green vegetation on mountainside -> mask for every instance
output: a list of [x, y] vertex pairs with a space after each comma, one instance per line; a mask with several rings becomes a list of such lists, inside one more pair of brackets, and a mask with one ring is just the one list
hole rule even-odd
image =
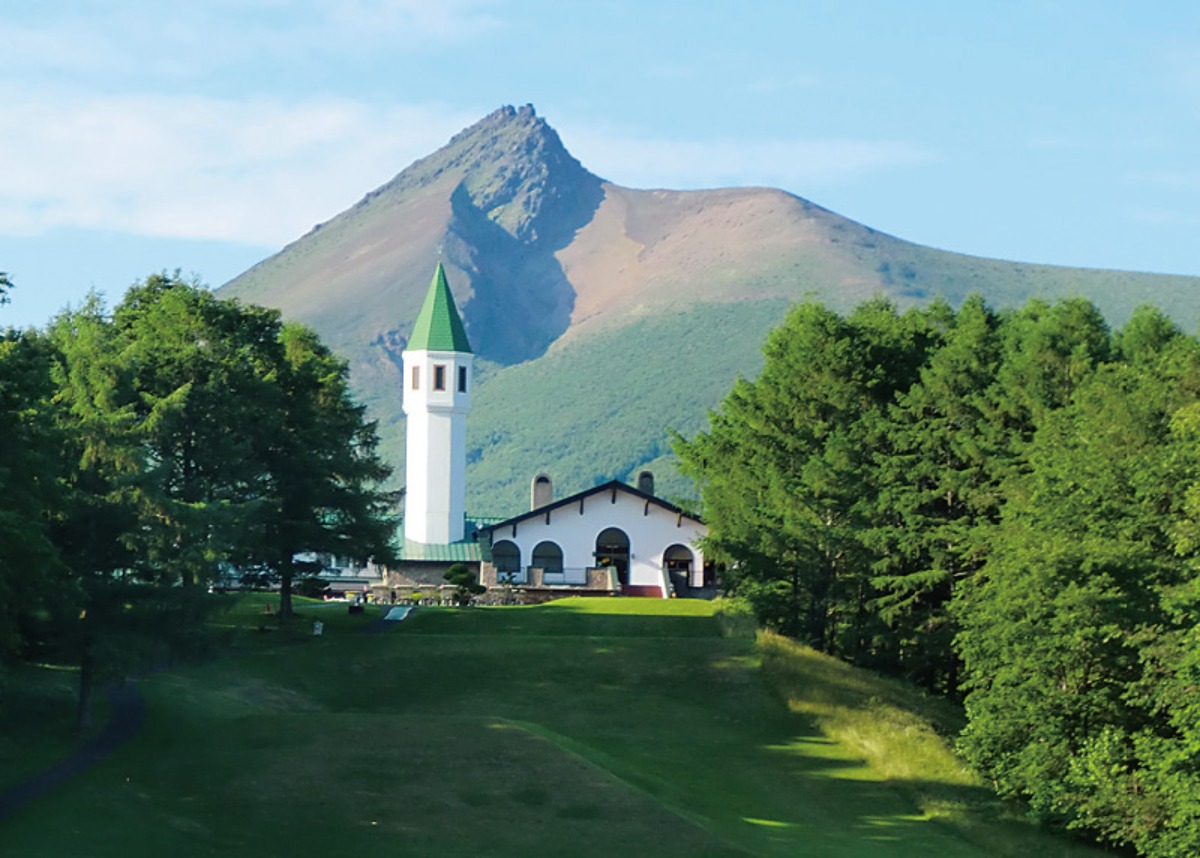
[[[670, 454], [671, 429], [692, 433], [705, 427], [708, 412], [740, 374], [756, 374], [761, 362], [759, 332], [771, 326], [787, 309], [783, 300], [685, 307], [675, 314], [640, 317], [623, 328], [565, 342], [537, 361], [498, 369], [478, 386], [468, 430], [468, 506], [483, 513], [512, 514], [526, 508], [530, 479], [539, 472], [549, 474], [560, 497], [607, 480], [636, 477], [636, 468]], [[664, 497], [693, 495], [694, 488], [673, 469], [656, 472], [656, 492]]]

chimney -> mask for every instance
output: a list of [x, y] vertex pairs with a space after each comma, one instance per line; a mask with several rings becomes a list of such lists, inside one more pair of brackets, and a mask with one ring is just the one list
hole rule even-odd
[[531, 510], [536, 510], [553, 502], [553, 488], [551, 479], [546, 474], [539, 474], [533, 478], [531, 486]]
[[651, 471], [643, 471], [638, 475], [637, 484], [638, 490], [646, 494], [654, 496], [654, 477]]

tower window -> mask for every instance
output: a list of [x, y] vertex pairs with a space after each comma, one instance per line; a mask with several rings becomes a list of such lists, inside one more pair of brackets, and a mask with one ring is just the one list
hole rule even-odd
[[415, 391], [419, 390], [420, 386], [419, 382], [420, 378], [420, 366], [413, 366], [411, 374], [411, 389]]
[[434, 365], [433, 389], [436, 391], [442, 391], [446, 390], [446, 367], [443, 365]]
[[459, 366], [458, 371], [457, 388], [459, 393], [465, 393], [467, 389], [467, 368], [464, 366]]

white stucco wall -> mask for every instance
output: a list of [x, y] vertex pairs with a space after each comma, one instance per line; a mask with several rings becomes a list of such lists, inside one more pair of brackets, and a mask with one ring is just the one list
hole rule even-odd
[[513, 526], [505, 526], [493, 531], [493, 544], [506, 540], [518, 545], [522, 569], [531, 566], [534, 548], [542, 541], [554, 541], [563, 551], [563, 566], [567, 569], [582, 569], [594, 566], [596, 541], [600, 533], [611, 526], [621, 529], [629, 538], [630, 554], [628, 584], [642, 586], [665, 586], [664, 554], [669, 547], [677, 544], [686, 546], [693, 552], [692, 583], [697, 586], [703, 583], [703, 555], [696, 542], [708, 532], [703, 524], [624, 491], [614, 492], [607, 490], [586, 497], [580, 502], [576, 501], [554, 509], [547, 513], [540, 513]]
[[[464, 534], [466, 451], [466, 418], [471, 406], [473, 356], [469, 353], [434, 351], [404, 351], [403, 355], [403, 406], [406, 416], [405, 508], [404, 523], [405, 539], [426, 544], [446, 544], [461, 540]], [[438, 365], [445, 368], [445, 390], [434, 390], [435, 369]], [[466, 392], [458, 391], [459, 367], [466, 369]], [[413, 369], [418, 372], [418, 382], [414, 388]]]

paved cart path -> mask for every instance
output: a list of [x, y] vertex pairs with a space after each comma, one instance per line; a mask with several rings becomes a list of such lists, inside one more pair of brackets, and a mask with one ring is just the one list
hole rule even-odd
[[111, 716], [103, 730], [70, 755], [43, 771], [19, 783], [0, 795], [0, 821], [29, 803], [62, 785], [112, 754], [136, 735], [146, 720], [146, 702], [133, 680], [127, 680], [124, 684], [111, 686], [106, 693], [111, 707]]
[[[107, 691], [111, 712], [110, 719], [102, 731], [70, 755], [39, 773], [19, 783], [0, 795], [0, 821], [21, 808], [67, 782], [114, 753], [137, 734], [145, 722], [147, 715], [146, 703], [134, 680], [128, 680], [122, 685], [113, 685]], [[397, 621], [405, 618], [410, 611], [393, 611], [363, 626], [362, 631], [369, 633], [378, 633], [394, 626]]]

